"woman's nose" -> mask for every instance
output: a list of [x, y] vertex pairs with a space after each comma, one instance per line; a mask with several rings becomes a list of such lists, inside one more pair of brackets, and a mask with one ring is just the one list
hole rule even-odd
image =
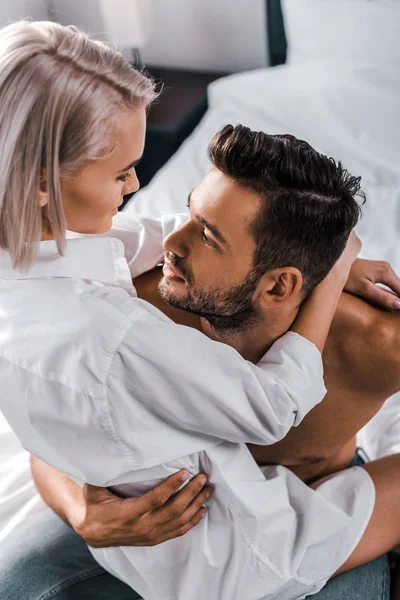
[[131, 176], [128, 180], [124, 186], [123, 191], [123, 195], [132, 194], [130, 193], [136, 192], [138, 191], [140, 187], [140, 183], [137, 176], [135, 169], [133, 167], [132, 171]]

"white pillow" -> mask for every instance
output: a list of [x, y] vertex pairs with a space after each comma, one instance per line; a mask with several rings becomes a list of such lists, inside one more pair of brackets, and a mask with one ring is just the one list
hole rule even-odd
[[400, 66], [400, 0], [282, 0], [282, 4], [288, 47], [287, 63], [296, 64], [317, 58], [339, 58], [351, 61], [364, 61], [370, 64]]

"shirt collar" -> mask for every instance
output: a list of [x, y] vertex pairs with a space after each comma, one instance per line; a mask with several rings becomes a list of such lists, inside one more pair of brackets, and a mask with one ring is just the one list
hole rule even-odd
[[110, 285], [116, 285], [132, 292], [134, 290], [128, 265], [124, 255], [124, 244], [117, 238], [92, 236], [79, 236], [74, 239], [67, 239], [64, 256], [59, 256], [55, 240], [38, 242], [38, 253], [35, 261], [28, 271], [22, 273], [13, 269], [9, 252], [0, 250], [0, 279], [12, 280], [38, 278], [54, 278], [58, 277], [87, 279], [101, 282]]

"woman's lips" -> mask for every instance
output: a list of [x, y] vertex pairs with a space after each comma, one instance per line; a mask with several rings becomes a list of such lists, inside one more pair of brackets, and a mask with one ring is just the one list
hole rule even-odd
[[163, 266], [163, 273], [165, 277], [169, 280], [174, 281], [178, 281], [182, 282], [185, 281], [184, 279], [173, 266], [169, 263], [165, 262]]

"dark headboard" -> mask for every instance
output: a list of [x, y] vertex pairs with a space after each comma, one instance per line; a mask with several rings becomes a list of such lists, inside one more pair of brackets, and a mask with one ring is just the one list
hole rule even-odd
[[285, 63], [287, 46], [284, 25], [284, 23], [280, 0], [266, 0], [267, 29], [270, 65], [274, 66]]

